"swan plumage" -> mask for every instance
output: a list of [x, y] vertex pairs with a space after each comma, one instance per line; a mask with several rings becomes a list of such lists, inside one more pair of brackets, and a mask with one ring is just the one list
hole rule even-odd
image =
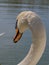
[[[24, 59], [19, 63], [16, 65], [36, 65], [39, 61], [45, 49], [46, 43], [46, 33], [45, 28], [43, 24], [41, 18], [40, 20], [39, 14], [38, 16], [35, 12], [29, 11], [24, 11], [22, 12], [18, 15], [16, 19], [17, 21], [17, 28], [15, 29], [19, 28], [17, 29], [19, 30], [18, 35], [16, 31], [17, 36], [16, 34], [16, 36], [14, 40], [16, 43], [17, 39], [16, 38], [21, 39], [19, 37], [21, 37], [21, 35], [18, 37], [19, 33], [21, 34], [25, 32], [24, 31], [28, 29], [29, 28], [31, 30], [32, 34], [32, 41], [33, 41], [30, 47], [30, 49], [28, 53]], [[15, 41], [15, 39], [16, 39], [16, 40]]]

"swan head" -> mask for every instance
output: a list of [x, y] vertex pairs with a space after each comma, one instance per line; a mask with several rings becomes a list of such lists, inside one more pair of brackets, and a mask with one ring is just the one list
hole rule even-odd
[[26, 18], [21, 18], [20, 20], [20, 18], [16, 20], [15, 31], [16, 29], [16, 34], [13, 40], [14, 42], [15, 43], [19, 41], [22, 36], [22, 35], [24, 32], [24, 31], [28, 29], [28, 23]]

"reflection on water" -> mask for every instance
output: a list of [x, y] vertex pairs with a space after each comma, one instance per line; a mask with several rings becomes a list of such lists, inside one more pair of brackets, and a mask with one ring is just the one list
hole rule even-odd
[[37, 0], [39, 1], [35, 0], [17, 0], [19, 1], [15, 0], [0, 0], [0, 33], [5, 32], [6, 34], [2, 37], [0, 39], [0, 64], [5, 65], [17, 65], [17, 63], [21, 61], [26, 55], [27, 54], [30, 47], [30, 43], [32, 42], [31, 37], [31, 32], [28, 30], [26, 31], [20, 41], [16, 44], [13, 43], [13, 40], [12, 40], [15, 33], [15, 28], [14, 30], [15, 27], [16, 17], [18, 14], [19, 13], [22, 11], [26, 10], [30, 10], [35, 12], [41, 16], [41, 20], [42, 18], [44, 25], [45, 23], [47, 34], [47, 44], [45, 52], [43, 55], [43, 56], [40, 61], [37, 65], [49, 65], [49, 43], [48, 45], [49, 41], [49, 17], [48, 19], [49, 15], [49, 1], [47, 0]]

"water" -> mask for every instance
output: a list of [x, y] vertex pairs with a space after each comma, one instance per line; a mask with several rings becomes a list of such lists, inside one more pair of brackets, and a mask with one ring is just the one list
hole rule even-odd
[[32, 42], [31, 38], [31, 34], [30, 30], [27, 30], [23, 35], [20, 41], [16, 44], [13, 43], [13, 37], [15, 34], [15, 27], [16, 17], [18, 14], [19, 13], [22, 11], [29, 10], [33, 11], [40, 15], [41, 19], [42, 19], [44, 24], [45, 24], [47, 36], [47, 42], [46, 49], [43, 55], [43, 56], [40, 61], [37, 65], [49, 65], [49, 1], [47, 0], [21, 0], [23, 1], [17, 0], [19, 1], [13, 0], [0, 0], [0, 33], [5, 32], [5, 35], [1, 37], [0, 38], [0, 64], [5, 65], [17, 65], [17, 63], [19, 63], [26, 55], [27, 54], [31, 44], [30, 43]]

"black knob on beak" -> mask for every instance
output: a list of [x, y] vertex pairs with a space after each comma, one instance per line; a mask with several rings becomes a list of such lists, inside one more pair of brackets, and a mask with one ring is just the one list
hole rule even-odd
[[17, 28], [17, 24], [18, 20], [16, 20], [15, 29]]

